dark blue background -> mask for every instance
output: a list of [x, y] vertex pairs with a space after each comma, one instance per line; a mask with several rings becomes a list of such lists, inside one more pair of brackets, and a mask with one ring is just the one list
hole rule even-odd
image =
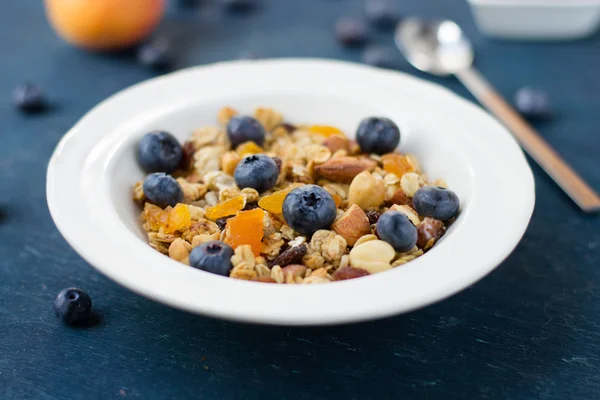
[[[152, 73], [137, 65], [128, 54], [101, 56], [74, 50], [56, 37], [47, 25], [40, 0], [7, 0], [0, 2], [0, 208], [3, 214], [0, 232], [0, 399], [107, 399], [124, 397], [146, 399], [319, 399], [323, 398], [558, 399], [600, 399], [600, 223], [597, 216], [584, 216], [535, 165], [537, 204], [529, 229], [513, 255], [487, 278], [447, 301], [410, 314], [371, 323], [327, 328], [290, 328], [249, 326], [189, 315], [132, 294], [95, 272], [66, 244], [52, 222], [45, 202], [45, 174], [47, 162], [60, 137], [87, 111], [104, 98], [132, 84], [151, 77]], [[461, 23], [476, 45], [478, 68], [508, 97], [524, 83], [546, 89], [559, 112], [555, 120], [539, 126], [540, 131], [595, 188], [600, 188], [600, 75], [600, 35], [574, 43], [515, 43], [492, 41], [481, 36], [476, 30], [465, 2], [461, 0], [399, 0], [404, 14], [450, 17]], [[246, 48], [267, 57], [304, 56], [360, 60], [360, 52], [340, 48], [331, 34], [334, 21], [340, 14], [361, 15], [363, 0], [265, 0], [263, 8], [248, 16], [226, 16], [210, 4], [186, 13], [173, 8], [157, 32], [172, 39], [180, 67], [234, 58]], [[96, 327], [80, 330], [59, 325], [52, 312], [52, 299], [61, 288], [74, 285], [87, 289], [103, 319]], [[31, 117], [15, 112], [9, 101], [12, 87], [28, 79], [42, 85], [55, 106], [51, 113]], [[450, 79], [438, 82], [468, 97], [458, 83]], [[377, 33], [374, 41], [391, 47], [391, 36]], [[490, 208], [489, 227], [494, 230], [494, 213]], [[498, 193], [499, 197], [516, 196], [520, 193]], [[415, 74], [405, 63], [400, 68]]]

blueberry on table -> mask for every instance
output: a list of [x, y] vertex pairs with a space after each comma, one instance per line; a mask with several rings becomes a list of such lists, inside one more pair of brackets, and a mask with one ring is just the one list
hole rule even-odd
[[246, 116], [233, 116], [227, 124], [227, 133], [233, 148], [237, 147], [240, 144], [247, 141], [254, 141], [257, 145], [262, 146], [264, 143], [266, 133], [264, 128], [261, 123], [252, 117]]
[[528, 87], [523, 87], [515, 93], [514, 100], [515, 106], [522, 115], [528, 118], [535, 118], [540, 119], [550, 117], [552, 113], [552, 109], [550, 100], [548, 96], [545, 92]]
[[392, 28], [399, 20], [399, 14], [394, 0], [366, 0], [365, 9], [367, 19], [379, 28]]
[[318, 230], [329, 228], [336, 218], [337, 213], [337, 209], [334, 201], [330, 194], [318, 185], [305, 185], [294, 189], [286, 196], [283, 205], [283, 215], [286, 223], [296, 231], [305, 235], [311, 235]]
[[335, 26], [335, 35], [338, 41], [347, 46], [358, 46], [364, 44], [367, 40], [367, 27], [365, 23], [359, 19], [347, 17], [343, 17], [338, 19]]
[[189, 258], [190, 266], [208, 272], [224, 276], [228, 276], [232, 268], [231, 259], [235, 251], [228, 245], [220, 241], [210, 241], [195, 247], [191, 252]]
[[161, 172], [170, 173], [177, 169], [181, 161], [183, 154], [182, 146], [174, 136], [167, 132], [161, 131], [156, 131], [147, 134], [142, 138], [138, 146], [138, 161], [141, 167], [148, 173], [155, 172]]
[[460, 205], [458, 196], [452, 191], [446, 188], [431, 186], [424, 186], [416, 191], [413, 198], [413, 206], [419, 215], [445, 221], [456, 216], [458, 213]]
[[373, 153], [381, 155], [392, 152], [396, 149], [400, 142], [400, 132], [398, 127], [394, 122], [387, 118], [381, 117], [370, 117], [362, 120], [357, 130], [356, 137], [357, 142], [360, 147], [362, 152], [367, 153]]
[[154, 173], [147, 176], [144, 181], [142, 186], [145, 197], [151, 203], [163, 208], [169, 206], [175, 206], [183, 200], [183, 190], [177, 181], [172, 177], [163, 173]]
[[38, 112], [44, 110], [47, 106], [47, 102], [43, 93], [39, 87], [30, 83], [25, 83], [16, 87], [12, 94], [13, 104], [22, 111], [27, 112]]
[[270, 189], [276, 185], [279, 174], [279, 170], [276, 163], [272, 158], [262, 154], [257, 154], [244, 157], [238, 164], [234, 172], [234, 178], [237, 185], [240, 189], [247, 188], [252, 188], [256, 190], [260, 193]]
[[143, 65], [158, 71], [165, 70], [171, 66], [172, 62], [172, 58], [170, 52], [170, 47], [167, 40], [161, 38], [143, 44], [138, 48], [137, 57], [138, 62]]
[[89, 295], [80, 289], [74, 288], [68, 288], [61, 291], [54, 300], [54, 309], [57, 317], [64, 322], [71, 325], [79, 325], [88, 321], [92, 307], [92, 301]]
[[382, 214], [377, 221], [377, 232], [380, 238], [391, 245], [397, 252], [405, 252], [410, 250], [416, 245], [418, 237], [417, 229], [406, 215], [396, 210], [389, 210]]

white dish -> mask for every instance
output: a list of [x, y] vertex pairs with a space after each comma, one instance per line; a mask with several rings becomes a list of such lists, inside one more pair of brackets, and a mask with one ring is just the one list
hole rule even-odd
[[[47, 179], [47, 194], [50, 211], [60, 231], [80, 255], [108, 277], [142, 295], [184, 310], [226, 319], [285, 325], [329, 324], [373, 319], [409, 311], [445, 298], [477, 281], [501, 263], [517, 245], [527, 226], [534, 206], [534, 184], [532, 174], [521, 150], [505, 128], [481, 109], [440, 87], [401, 73], [336, 61], [291, 59], [283, 60], [234, 62], [191, 68], [136, 85], [105, 100], [86, 115], [62, 139], [50, 161]], [[292, 122], [309, 122], [334, 124], [352, 136], [360, 118], [372, 115], [389, 116], [399, 124], [402, 132], [401, 149], [415, 153], [431, 177], [443, 177], [461, 199], [462, 209], [459, 218], [436, 247], [420, 258], [390, 271], [358, 279], [322, 285], [278, 285], [241, 281], [210, 274], [181, 264], [155, 251], [148, 245], [139, 221], [139, 210], [131, 199], [132, 184], [144, 177], [135, 160], [135, 146], [143, 134], [154, 129], [167, 129], [183, 141], [195, 127], [213, 123], [218, 110], [226, 104], [246, 112], [261, 104], [277, 108]]]
[[574, 39], [587, 36], [595, 32], [600, 26], [600, 0], [467, 0], [470, 4], [477, 23], [481, 30], [490, 36], [513, 39]]

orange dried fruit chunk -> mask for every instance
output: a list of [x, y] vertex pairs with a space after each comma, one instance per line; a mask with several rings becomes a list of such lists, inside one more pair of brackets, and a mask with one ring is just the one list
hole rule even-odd
[[285, 189], [277, 191], [270, 195], [264, 197], [259, 200], [258, 205], [261, 208], [272, 213], [277, 214], [282, 214], [283, 203], [288, 193], [295, 189], [303, 184], [296, 183]]
[[309, 127], [309, 132], [314, 134], [318, 134], [322, 136], [327, 137], [335, 135], [338, 135], [345, 136], [343, 132], [339, 129], [335, 127], [326, 125], [313, 125]]
[[382, 156], [383, 167], [384, 171], [389, 173], [393, 173], [400, 178], [406, 173], [410, 172], [414, 172], [413, 166], [408, 160], [406, 156], [400, 154], [394, 153], [390, 153]]
[[169, 234], [173, 233], [177, 231], [182, 231], [187, 228], [191, 225], [191, 214], [187, 205], [179, 203], [172, 209], [169, 212], [166, 225], [164, 228], [164, 232]]
[[255, 154], [264, 153], [264, 149], [252, 141], [246, 141], [248, 142], [241, 143], [236, 149], [237, 154], [241, 157], [245, 157], [246, 156]]
[[158, 231], [162, 228], [164, 233], [171, 234], [177, 231], [181, 231], [187, 228], [191, 225], [191, 214], [187, 205], [179, 203], [173, 208], [168, 208], [164, 210], [157, 206], [147, 203], [146, 204], [142, 216], [152, 230]]
[[169, 211], [166, 211], [159, 207], [150, 203], [146, 203], [142, 215], [142, 219], [148, 223], [151, 230], [158, 231], [162, 227], [167, 225], [169, 215]]
[[211, 220], [214, 221], [220, 218], [236, 214], [236, 213], [244, 208], [246, 204], [245, 196], [237, 196], [222, 202], [212, 207], [208, 207], [206, 210], [206, 217]]
[[258, 203], [259, 207], [265, 210], [275, 214], [282, 214], [283, 210], [282, 209], [284, 200], [287, 195], [293, 188], [281, 190], [269, 195], [264, 197], [260, 199]]
[[264, 211], [259, 208], [251, 210], [238, 212], [236, 216], [227, 220], [227, 235], [224, 241], [234, 249], [241, 245], [250, 245], [255, 256], [259, 255], [261, 250], [262, 240], [264, 234], [263, 227]]
[[332, 197], [337, 208], [339, 208], [342, 203], [343, 200], [342, 199], [338, 194], [334, 193], [333, 195], [332, 193]]

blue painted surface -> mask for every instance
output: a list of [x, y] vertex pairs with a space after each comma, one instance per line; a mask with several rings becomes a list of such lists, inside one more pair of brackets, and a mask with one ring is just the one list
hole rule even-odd
[[[107, 96], [153, 75], [136, 64], [129, 55], [99, 56], [75, 50], [56, 38], [46, 23], [39, 0], [0, 1], [0, 141], [0, 207], [3, 211], [0, 234], [0, 399], [111, 398], [170, 399], [322, 399], [329, 398], [486, 399], [600, 399], [600, 218], [582, 215], [536, 166], [537, 208], [522, 243], [503, 265], [481, 282], [446, 301], [410, 314], [375, 322], [331, 328], [284, 328], [241, 325], [190, 315], [136, 296], [98, 274], [66, 244], [50, 219], [45, 200], [45, 172], [48, 159], [59, 138], [88, 110]], [[548, 90], [559, 113], [555, 120], [538, 126], [541, 132], [594, 187], [600, 190], [600, 74], [600, 35], [573, 43], [513, 43], [488, 40], [477, 33], [466, 5], [462, 0], [399, 0], [405, 14], [450, 17], [461, 23], [476, 45], [478, 68], [508, 97], [524, 83]], [[360, 51], [341, 49], [333, 39], [332, 28], [337, 15], [361, 15], [362, 0], [264, 0], [265, 6], [248, 17], [222, 15], [210, 4], [186, 13], [173, 9], [158, 31], [175, 41], [179, 67], [233, 58], [246, 48], [266, 56], [308, 56], [360, 60]], [[69, 285], [87, 289], [103, 319], [98, 326], [86, 330], [70, 329], [57, 323], [51, 308], [55, 293]], [[52, 113], [30, 117], [15, 112], [8, 101], [13, 86], [28, 79], [41, 85], [56, 106]], [[442, 84], [469, 98], [465, 91], [451, 79], [439, 79]], [[376, 42], [391, 46], [391, 37], [376, 33]], [[403, 63], [401, 69], [420, 75]], [[490, 214], [490, 229], [494, 229], [494, 215]], [[497, 193], [501, 197], [520, 193]]]

